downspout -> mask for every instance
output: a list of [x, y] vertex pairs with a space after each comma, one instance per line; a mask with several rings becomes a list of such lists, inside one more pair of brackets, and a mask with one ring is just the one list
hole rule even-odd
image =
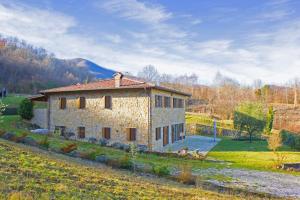
[[50, 130], [50, 115], [51, 109], [50, 96], [48, 96], [48, 100], [47, 113], [47, 127], [48, 125], [47, 129]]
[[152, 151], [152, 103], [151, 98], [152, 100], [151, 93], [151, 88], [148, 92], [148, 147], [149, 151]]

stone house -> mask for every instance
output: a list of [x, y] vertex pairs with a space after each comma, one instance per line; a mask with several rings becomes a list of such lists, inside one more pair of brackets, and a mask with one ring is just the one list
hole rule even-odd
[[52, 131], [59, 129], [62, 133], [71, 132], [75, 134], [75, 139], [82, 140], [87, 140], [91, 138], [98, 140], [102, 138], [108, 140], [111, 144], [116, 142], [126, 144], [134, 142], [139, 145], [145, 145], [150, 150], [155, 151], [159, 151], [165, 146], [185, 138], [185, 100], [190, 96], [189, 94], [143, 81], [136, 78], [125, 76], [120, 73], [116, 73], [112, 79], [107, 79], [85, 84], [79, 84], [40, 91], [41, 95], [36, 96], [31, 98], [32, 101], [47, 101], [48, 105], [46, 111], [41, 109], [34, 110], [34, 117], [31, 122], [37, 124]]

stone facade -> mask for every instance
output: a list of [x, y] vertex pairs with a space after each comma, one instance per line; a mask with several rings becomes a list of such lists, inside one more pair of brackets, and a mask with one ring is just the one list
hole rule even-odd
[[33, 111], [34, 117], [31, 119], [31, 123], [39, 126], [40, 127], [45, 128], [47, 127], [48, 117], [48, 113], [47, 115], [48, 110], [46, 109], [34, 109], [34, 113]]
[[[156, 141], [156, 127], [169, 127], [169, 142], [171, 145], [171, 126], [175, 124], [185, 124], [185, 108], [173, 108], [172, 103], [172, 97], [183, 99], [187, 98], [186, 96], [174, 93], [156, 89], [142, 89], [137, 89], [104, 90], [94, 91], [88, 91], [68, 92], [48, 94], [48, 116], [49, 120], [46, 127], [53, 131], [58, 127], [65, 127], [65, 131], [75, 133], [76, 139], [79, 139], [78, 134], [78, 127], [85, 127], [85, 138], [81, 140], [87, 140], [92, 137], [98, 140], [103, 137], [102, 128], [106, 127], [111, 128], [111, 136], [109, 141], [111, 144], [117, 142], [127, 144], [132, 143], [127, 139], [128, 128], [136, 128], [136, 143], [140, 145], [146, 145], [150, 150], [157, 151], [161, 151], [163, 147], [163, 137]], [[171, 103], [171, 108], [159, 108], [155, 107], [155, 95], [166, 96], [170, 97]], [[79, 109], [77, 103], [79, 97], [85, 97], [86, 101], [86, 105], [84, 109]], [[105, 108], [105, 96], [112, 96], [112, 109]], [[66, 109], [60, 109], [60, 98], [66, 97]]]

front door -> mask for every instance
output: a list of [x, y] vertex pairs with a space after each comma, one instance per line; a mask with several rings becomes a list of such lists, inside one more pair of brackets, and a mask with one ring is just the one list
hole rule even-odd
[[163, 128], [163, 146], [167, 145], [169, 142], [169, 128], [170, 127], [166, 126], [164, 127]]

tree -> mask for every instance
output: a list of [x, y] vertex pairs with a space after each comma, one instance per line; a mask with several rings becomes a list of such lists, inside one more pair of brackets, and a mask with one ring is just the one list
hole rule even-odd
[[24, 99], [20, 104], [19, 111], [19, 115], [24, 119], [28, 120], [32, 119], [33, 115], [33, 103], [28, 99]]
[[282, 142], [281, 131], [277, 130], [272, 130], [270, 135], [269, 135], [267, 140], [268, 142], [268, 148], [272, 151], [275, 156], [276, 159], [274, 160], [275, 166], [275, 167], [279, 167], [283, 164], [287, 157], [288, 156], [284, 153], [279, 153], [278, 150], [282, 145]]
[[266, 125], [264, 133], [266, 134], [270, 134], [272, 130], [273, 126], [274, 114], [273, 106], [269, 106], [267, 115], [266, 116]]
[[2, 115], [6, 108], [6, 105], [2, 103], [1, 99], [0, 101], [0, 124], [2, 121]]
[[146, 80], [147, 81], [148, 81], [152, 82], [159, 81], [160, 75], [156, 68], [154, 66], [150, 65], [146, 66], [141, 70], [143, 71], [138, 72], [138, 75], [137, 76]]
[[260, 103], [246, 102], [241, 104], [236, 108], [236, 109], [234, 113], [234, 127], [241, 132], [246, 132], [249, 136], [249, 141], [252, 142], [252, 138], [254, 134], [261, 134], [264, 129], [266, 124], [265, 115], [263, 111], [263, 105]]

